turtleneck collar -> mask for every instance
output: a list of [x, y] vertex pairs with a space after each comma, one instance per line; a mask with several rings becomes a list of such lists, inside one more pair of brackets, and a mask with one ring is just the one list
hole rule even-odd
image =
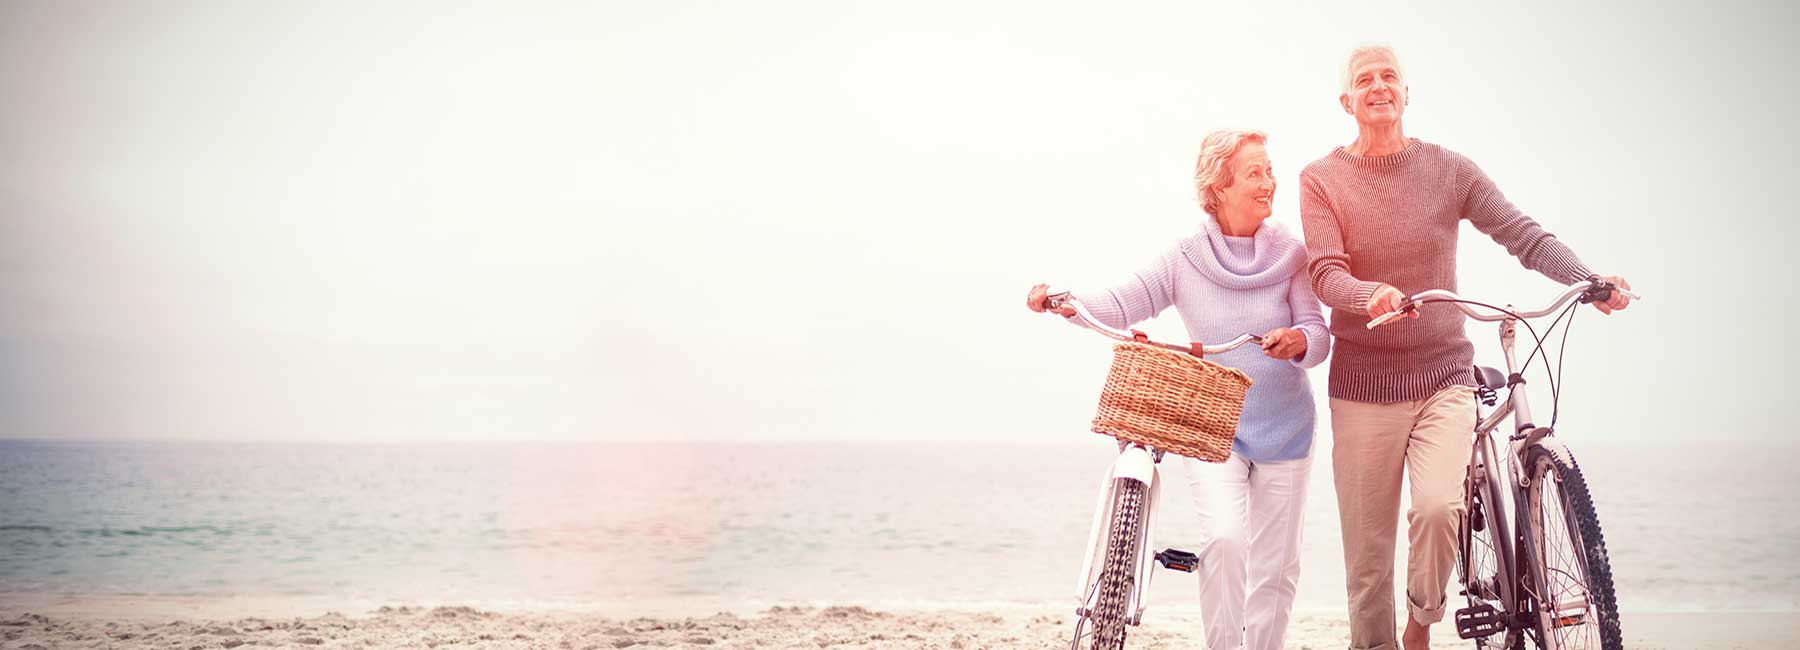
[[1203, 220], [1200, 232], [1181, 243], [1180, 247], [1185, 257], [1205, 276], [1222, 287], [1234, 289], [1254, 288], [1285, 282], [1306, 263], [1306, 252], [1300, 242], [1275, 224], [1265, 221], [1251, 237], [1228, 237], [1222, 231], [1216, 220], [1210, 217]]

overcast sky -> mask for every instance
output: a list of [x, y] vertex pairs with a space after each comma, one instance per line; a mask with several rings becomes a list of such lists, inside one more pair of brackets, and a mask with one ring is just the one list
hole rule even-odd
[[[1647, 299], [1612, 318], [1584, 311], [1568, 343], [1563, 428], [1606, 440], [1788, 439], [1793, 315], [1793, 241], [1799, 12], [1785, 2], [1674, 6], [1459, 3], [1304, 9], [1289, 3], [1167, 3], [1123, 8], [1036, 2], [818, 2], [493, 3], [452, 9], [429, 3], [3, 3], [0, 13], [0, 437], [280, 440], [910, 440], [1067, 441], [1085, 427], [1109, 356], [1106, 341], [1022, 309], [1023, 292], [1038, 280], [1088, 288], [1115, 284], [1205, 219], [1188, 186], [1198, 142], [1213, 127], [1264, 129], [1279, 182], [1275, 218], [1298, 231], [1296, 172], [1356, 133], [1337, 103], [1337, 67], [1356, 43], [1392, 43], [1411, 77], [1406, 133], [1471, 156], [1509, 197], [1602, 272], [1626, 275]], [[1465, 225], [1459, 270], [1464, 294], [1524, 304], [1548, 300], [1558, 289]], [[1149, 329], [1179, 339], [1172, 312]], [[1470, 327], [1489, 364], [1492, 331]]]

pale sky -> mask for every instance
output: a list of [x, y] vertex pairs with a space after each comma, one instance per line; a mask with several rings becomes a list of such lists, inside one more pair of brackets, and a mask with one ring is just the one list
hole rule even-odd
[[[1201, 135], [1221, 126], [1264, 129], [1278, 177], [1276, 219], [1298, 232], [1297, 171], [1356, 133], [1337, 103], [1337, 68], [1354, 44], [1391, 43], [1409, 72], [1408, 134], [1469, 155], [1520, 206], [1602, 272], [1627, 276], [1647, 299], [1612, 318], [1584, 311], [1569, 342], [1562, 428], [1606, 440], [1785, 439], [1793, 320], [1792, 258], [1796, 82], [1798, 10], [1782, 2], [1673, 6], [1460, 3], [1308, 8], [1289, 3], [1164, 3], [1123, 8], [1035, 2], [819, 2], [496, 3], [459, 8], [393, 3], [5, 2], [0, 17], [0, 437], [368, 441], [575, 440], [1065, 441], [1086, 427], [1109, 355], [1107, 341], [1023, 310], [1023, 292], [1039, 280], [1087, 288], [1113, 285], [1200, 223], [1189, 180]], [[1558, 289], [1465, 226], [1459, 272], [1465, 295], [1524, 304], [1547, 301]], [[1483, 362], [1498, 365], [1489, 329], [1470, 326]], [[1148, 329], [1179, 339], [1172, 313]], [[1322, 404], [1324, 367], [1312, 376]]]

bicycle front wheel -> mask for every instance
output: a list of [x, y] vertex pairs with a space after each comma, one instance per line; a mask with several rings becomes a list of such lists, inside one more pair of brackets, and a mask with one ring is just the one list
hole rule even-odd
[[1083, 602], [1086, 606], [1078, 617], [1072, 647], [1078, 650], [1121, 650], [1124, 646], [1130, 596], [1134, 588], [1138, 562], [1138, 551], [1142, 534], [1146, 487], [1141, 481], [1121, 478], [1117, 481], [1102, 568], [1089, 590], [1090, 596]]
[[1529, 482], [1524, 512], [1529, 528], [1531, 590], [1535, 595], [1538, 645], [1549, 650], [1623, 650], [1612, 572], [1598, 518], [1582, 472], [1569, 451], [1562, 447], [1541, 445], [1530, 449], [1525, 460]]

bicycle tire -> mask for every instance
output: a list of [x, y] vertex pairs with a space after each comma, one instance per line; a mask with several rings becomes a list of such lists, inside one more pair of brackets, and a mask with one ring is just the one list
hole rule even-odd
[[[1580, 649], [1623, 650], [1613, 575], [1601, 528], [1586, 481], [1572, 454], [1564, 448], [1540, 445], [1529, 450], [1526, 459], [1527, 476], [1531, 479], [1524, 508], [1531, 525], [1529, 571], [1537, 596], [1537, 646], [1549, 650]], [[1557, 620], [1555, 603], [1566, 602], [1565, 591], [1577, 588], [1588, 603], [1578, 623]], [[1546, 505], [1555, 505], [1555, 515], [1546, 517]], [[1547, 491], [1556, 497], [1547, 500]]]
[[[1472, 462], [1469, 477], [1465, 484], [1465, 514], [1459, 522], [1459, 560], [1456, 566], [1470, 606], [1484, 603], [1498, 610], [1504, 618], [1509, 618], [1517, 604], [1507, 602], [1502, 583], [1510, 573], [1501, 554], [1504, 547], [1511, 544], [1497, 480], [1490, 472], [1484, 472], [1478, 479], [1475, 472], [1476, 465]], [[1474, 639], [1477, 649], [1524, 650], [1524, 635], [1509, 626], [1505, 631]], [[1485, 553], [1487, 561], [1482, 561]]]
[[[1093, 607], [1076, 622], [1076, 638], [1072, 646], [1080, 650], [1123, 650], [1126, 633], [1128, 600], [1134, 585], [1137, 568], [1137, 554], [1142, 531], [1145, 485], [1137, 480], [1120, 478], [1115, 489], [1115, 502], [1109, 528], [1103, 566], [1095, 586], [1099, 591]], [[1081, 630], [1088, 625], [1092, 625], [1092, 633], [1083, 646]]]

